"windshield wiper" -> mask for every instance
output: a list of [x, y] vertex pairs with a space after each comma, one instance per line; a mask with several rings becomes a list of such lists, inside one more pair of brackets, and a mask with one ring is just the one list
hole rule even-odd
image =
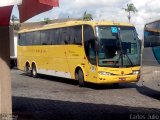
[[[117, 64], [117, 62], [118, 60], [119, 61], [122, 56], [123, 58], [123, 55], [126, 55], [132, 67], [134, 66], [133, 62], [132, 62], [127, 53], [121, 50], [120, 55], [119, 53], [119, 58], [117, 60], [116, 62], [115, 60], [114, 66], [113, 64], [114, 68]], [[122, 66], [123, 66], [123, 65], [122, 64]]]
[[[121, 57], [121, 64], [122, 68], [124, 65], [123, 61], [124, 63], [123, 59], [124, 61], [123, 56], [124, 55], [126, 55], [132, 67], [133, 65], [133, 63], [129, 57], [127, 53], [127, 52], [124, 51], [122, 47], [122, 40], [120, 36], [120, 29], [118, 32], [118, 36], [120, 43], [120, 53], [118, 61], [119, 61]], [[117, 63], [113, 64], [116, 65], [116, 64]]]
[[127, 52], [123, 52], [124, 55], [126, 55], [132, 67], [134, 66], [133, 63], [129, 57]]
[[120, 52], [118, 59], [115, 61], [113, 66], [115, 67], [117, 64], [117, 60], [119, 62], [120, 59], [122, 55], [123, 55], [121, 51]]

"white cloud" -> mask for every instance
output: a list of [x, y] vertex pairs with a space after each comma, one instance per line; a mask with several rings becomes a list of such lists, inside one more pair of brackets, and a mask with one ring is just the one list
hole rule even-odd
[[45, 18], [46, 16], [51, 18], [54, 19], [60, 18], [60, 19], [64, 18], [68, 18], [68, 16], [71, 18], [80, 18], [82, 17], [84, 12], [87, 11], [87, 12], [92, 14], [95, 21], [96, 20], [102, 20], [117, 21], [121, 21], [128, 22], [127, 15], [128, 15], [122, 8], [126, 7], [126, 4], [129, 3], [133, 3], [136, 7], [138, 9], [138, 13], [134, 14], [132, 12], [131, 16], [132, 14], [131, 22], [135, 25], [141, 39], [143, 35], [143, 31], [144, 25], [145, 23], [151, 20], [157, 19], [159, 17], [160, 19], [160, 12], [159, 14], [160, 8], [159, 0], [60, 0], [60, 5], [58, 8], [54, 8], [52, 11], [47, 14], [43, 14], [36, 18], [34, 18], [34, 22], [37, 18], [37, 20]]
[[138, 9], [138, 13], [136, 14], [135, 15], [133, 19], [133, 23], [134, 23], [136, 27], [138, 32], [139, 32], [141, 39], [143, 35], [143, 32], [144, 24], [150, 21], [153, 21], [157, 19], [160, 19], [160, 15], [159, 10], [160, 12], [160, 7], [159, 0], [132, 0], [132, 2], [136, 7]]
[[110, 0], [112, 1], [106, 0], [97, 0], [99, 1], [93, 0], [70, 0], [68, 3], [67, 0], [61, 0], [60, 3], [63, 3], [60, 6], [61, 11], [60, 16], [60, 17], [65, 18], [66, 16], [75, 17], [75, 16], [79, 18], [82, 17], [84, 12], [86, 11], [90, 13], [97, 19], [101, 20], [105, 19], [112, 20], [117, 19], [117, 15], [119, 16], [126, 2], [127, 4], [128, 0]]
[[92, 8], [98, 8], [111, 7], [111, 6], [114, 7], [120, 7], [121, 6], [129, 0], [110, 0], [112, 1], [106, 0], [97, 0], [99, 1], [95, 0], [74, 0], [73, 2], [73, 6], [76, 8], [87, 8], [85, 7], [89, 8], [87, 7]]

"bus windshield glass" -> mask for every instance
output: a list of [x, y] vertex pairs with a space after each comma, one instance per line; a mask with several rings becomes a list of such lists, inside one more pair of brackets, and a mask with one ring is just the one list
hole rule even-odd
[[[99, 66], [110, 67], [128, 67], [139, 66], [140, 64], [140, 48], [136, 31], [134, 27], [129, 27], [121, 26], [117, 27], [109, 26], [97, 26], [96, 29], [96, 31], [99, 43], [98, 57], [99, 59]], [[118, 29], [115, 29], [116, 28]]]

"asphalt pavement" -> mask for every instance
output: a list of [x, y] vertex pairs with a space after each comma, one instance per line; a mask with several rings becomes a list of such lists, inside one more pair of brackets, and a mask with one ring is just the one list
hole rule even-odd
[[120, 84], [119, 88], [115, 88], [111, 85], [99, 85], [89, 84], [85, 87], [79, 87], [76, 81], [72, 80], [49, 76], [41, 75], [37, 78], [33, 78], [25, 75], [22, 71], [16, 70], [11, 70], [12, 82], [12, 90], [13, 114], [18, 117], [18, 120], [110, 120], [114, 119], [119, 120], [123, 120], [127, 119], [134, 120], [140, 119], [141, 120], [160, 120], [160, 93], [141, 86], [138, 86], [134, 83], [126, 83]]

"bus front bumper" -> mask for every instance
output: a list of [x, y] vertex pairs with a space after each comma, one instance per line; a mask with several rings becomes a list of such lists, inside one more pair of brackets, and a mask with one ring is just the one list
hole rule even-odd
[[113, 76], [99, 75], [97, 79], [97, 84], [107, 84], [120, 83], [124, 83], [135, 82], [139, 81], [140, 77], [140, 75], [122, 75], [124, 76], [116, 75], [118, 76], [115, 75]]

